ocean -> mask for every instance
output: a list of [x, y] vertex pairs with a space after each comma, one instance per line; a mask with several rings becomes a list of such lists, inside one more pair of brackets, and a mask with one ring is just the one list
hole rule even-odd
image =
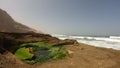
[[76, 40], [80, 43], [88, 44], [89, 45], [98, 47], [111, 48], [116, 50], [120, 50], [120, 36], [109, 36], [105, 37], [93, 36], [79, 36], [65, 35], [51, 35], [53, 36], [63, 40], [66, 39], [75, 39]]

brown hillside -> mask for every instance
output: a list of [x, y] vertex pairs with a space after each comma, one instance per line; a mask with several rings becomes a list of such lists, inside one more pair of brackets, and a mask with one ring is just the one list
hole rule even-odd
[[26, 26], [22, 24], [18, 23], [12, 19], [13, 18], [9, 15], [8, 14], [7, 12], [1, 9], [0, 10], [0, 32], [16, 32], [20, 33], [31, 32], [35, 32], [37, 31], [33, 29]]

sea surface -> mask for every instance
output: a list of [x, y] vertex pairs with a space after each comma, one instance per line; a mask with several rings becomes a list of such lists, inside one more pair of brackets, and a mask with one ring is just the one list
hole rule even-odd
[[111, 48], [116, 50], [120, 50], [120, 36], [109, 36], [105, 37], [101, 36], [103, 37], [95, 36], [79, 36], [65, 35], [53, 35], [53, 36], [63, 40], [66, 39], [74, 39], [78, 41], [80, 43], [88, 44], [94, 46], [107, 48]]

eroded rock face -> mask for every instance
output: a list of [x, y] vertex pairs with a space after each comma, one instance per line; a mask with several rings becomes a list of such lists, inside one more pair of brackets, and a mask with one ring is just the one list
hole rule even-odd
[[59, 40], [59, 39], [55, 37], [51, 37], [53, 36], [47, 34], [33, 33], [9, 33], [5, 32], [7, 33], [3, 32], [0, 32], [0, 47], [5, 48], [7, 50], [11, 51], [15, 48], [13, 47], [23, 43], [32, 42], [42, 42], [53, 45], [53, 46], [57, 46], [61, 45], [59, 46], [64, 45], [75, 45], [79, 43], [75, 40], [65, 39], [67, 40]]
[[58, 43], [59, 41], [60, 40], [47, 34], [32, 33], [6, 33], [8, 32], [4, 33], [6, 32], [1, 32], [0, 35], [0, 47], [5, 48], [5, 49], [10, 51], [13, 50], [13, 47], [20, 44], [30, 42], [42, 42], [47, 43], [53, 45]]

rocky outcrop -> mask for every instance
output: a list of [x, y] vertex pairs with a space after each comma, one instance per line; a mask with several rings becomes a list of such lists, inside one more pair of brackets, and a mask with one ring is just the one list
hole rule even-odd
[[62, 40], [57, 39], [59, 38], [53, 37], [52, 36], [47, 34], [33, 33], [14, 33], [0, 32], [0, 47], [4, 48], [5, 49], [11, 51], [13, 50], [15, 46], [23, 43], [32, 42], [43, 42], [47, 44], [50, 44], [54, 46], [58, 46], [61, 45], [59, 46], [64, 45], [75, 45], [79, 43], [75, 40], [68, 40], [70, 39]]
[[64, 40], [59, 40], [58, 38], [50, 36], [51, 35], [46, 34], [32, 33], [12, 33], [4, 32], [0, 32], [0, 65], [1, 65], [0, 67], [5, 68], [9, 67], [10, 68], [17, 68], [15, 67], [20, 68], [30, 68], [30, 65], [27, 64], [21, 61], [14, 57], [14, 55], [10, 52], [13, 52], [14, 48], [14, 47], [19, 46], [19, 44], [30, 42], [36, 42], [40, 41], [38, 42], [43, 42], [53, 45], [53, 46], [58, 45], [64, 45], [73, 44], [72, 40], [70, 41], [71, 40], [62, 41]]
[[66, 45], [79, 45], [79, 44], [76, 40], [72, 39], [64, 39], [66, 40], [61, 40], [57, 43], [53, 45], [56, 46]]
[[30, 65], [27, 64], [23, 62], [16, 58], [15, 57], [12, 53], [6, 51], [4, 54], [1, 54], [0, 52], [0, 68], [17, 68], [15, 67], [20, 68], [30, 68]]
[[47, 34], [32, 33], [6, 33], [8, 32], [4, 33], [6, 32], [1, 32], [0, 35], [0, 47], [5, 48], [5, 49], [10, 51], [13, 50], [14, 46], [18, 45], [22, 43], [33, 42], [39, 42], [37, 41], [42, 42], [43, 42], [53, 45], [59, 42], [59, 39], [58, 39]]

